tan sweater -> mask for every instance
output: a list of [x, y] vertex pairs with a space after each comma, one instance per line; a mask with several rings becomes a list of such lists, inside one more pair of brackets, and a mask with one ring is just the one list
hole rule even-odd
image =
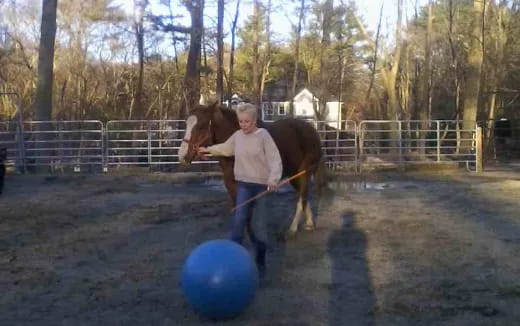
[[280, 181], [282, 174], [282, 163], [279, 151], [271, 136], [266, 129], [258, 128], [254, 133], [246, 134], [241, 130], [236, 131], [226, 142], [208, 147], [207, 150], [212, 154], [218, 156], [235, 156], [234, 170], [235, 180], [239, 181], [263, 184], [274, 184]]

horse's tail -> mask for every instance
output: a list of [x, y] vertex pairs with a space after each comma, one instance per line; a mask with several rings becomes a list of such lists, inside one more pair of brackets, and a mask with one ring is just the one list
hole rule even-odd
[[299, 128], [295, 128], [295, 131], [299, 134], [299, 138], [303, 140], [300, 145], [304, 156], [299, 170], [306, 170], [309, 178], [314, 178], [314, 185], [318, 191], [327, 183], [328, 176], [327, 171], [323, 157], [321, 146], [321, 140], [317, 131], [313, 126], [306, 122], [301, 120], [297, 120], [299, 124]]
[[327, 168], [323, 159], [322, 159], [317, 163], [317, 168], [314, 174], [314, 180], [315, 190], [319, 193], [324, 189], [327, 184], [329, 180], [329, 173]]

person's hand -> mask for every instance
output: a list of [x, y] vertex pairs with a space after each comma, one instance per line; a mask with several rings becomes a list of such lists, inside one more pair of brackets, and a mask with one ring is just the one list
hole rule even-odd
[[204, 147], [200, 146], [198, 149], [198, 154], [203, 154], [208, 153], [208, 151], [206, 147]]
[[267, 189], [269, 192], [273, 192], [277, 190], [278, 186], [276, 183], [270, 183], [269, 185], [268, 183]]

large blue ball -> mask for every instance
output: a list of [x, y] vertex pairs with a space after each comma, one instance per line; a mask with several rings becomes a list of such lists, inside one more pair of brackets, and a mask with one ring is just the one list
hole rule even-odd
[[181, 281], [182, 290], [187, 300], [194, 310], [205, 317], [218, 320], [234, 317], [241, 312], [253, 301], [258, 284], [258, 272], [250, 254], [244, 247], [230, 240], [213, 240], [201, 244], [191, 252], [183, 267]]

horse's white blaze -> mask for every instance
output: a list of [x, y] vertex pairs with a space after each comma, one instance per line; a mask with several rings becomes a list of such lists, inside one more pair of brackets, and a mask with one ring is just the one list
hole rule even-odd
[[296, 212], [294, 216], [293, 220], [290, 227], [290, 231], [291, 233], [295, 233], [297, 232], [299, 223], [303, 212], [302, 201], [301, 197], [300, 197], [297, 204]]
[[[191, 135], [193, 128], [196, 124], [197, 122], [197, 117], [193, 115], [187, 118], [186, 123], [186, 131], [183, 139], [190, 140], [191, 140]], [[182, 163], [186, 163], [185, 160], [189, 148], [188, 143], [183, 141], [180, 147], [178, 152], [179, 160]]]

